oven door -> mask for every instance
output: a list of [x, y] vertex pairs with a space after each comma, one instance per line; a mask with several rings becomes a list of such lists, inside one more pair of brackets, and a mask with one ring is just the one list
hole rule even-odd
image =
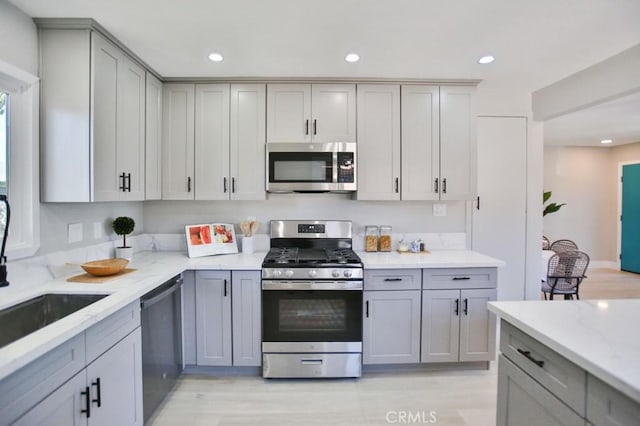
[[[263, 348], [265, 352], [321, 352], [348, 352], [361, 350], [362, 342], [362, 282], [349, 282], [347, 288], [360, 288], [355, 290], [333, 289], [326, 283], [308, 283], [316, 284], [313, 289], [302, 289], [304, 285], [297, 284], [287, 288], [287, 283], [269, 282], [263, 280], [262, 301], [262, 320]], [[283, 284], [287, 289], [269, 289]]]
[[302, 192], [351, 191], [356, 190], [355, 173], [355, 144], [349, 143], [268, 143], [267, 148], [267, 192], [288, 192], [297, 191]]

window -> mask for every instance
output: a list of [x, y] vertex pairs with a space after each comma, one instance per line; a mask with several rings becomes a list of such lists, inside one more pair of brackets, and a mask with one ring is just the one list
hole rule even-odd
[[8, 103], [9, 101], [9, 97], [8, 93], [0, 92], [0, 194], [5, 195], [7, 194], [7, 169], [8, 165], [7, 160], [9, 128], [8, 130], [9, 121], [8, 117], [9, 107]]
[[39, 247], [39, 222], [38, 175], [39, 171], [38, 150], [38, 105], [39, 89], [38, 78], [0, 60], [0, 193], [6, 193], [12, 210], [8, 239], [5, 253], [9, 261], [34, 255]]

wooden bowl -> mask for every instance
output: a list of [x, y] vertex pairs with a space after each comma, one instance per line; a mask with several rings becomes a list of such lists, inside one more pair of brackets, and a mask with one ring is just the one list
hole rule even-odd
[[111, 259], [98, 260], [85, 263], [80, 266], [88, 273], [92, 275], [99, 276], [107, 276], [116, 274], [123, 270], [127, 265], [129, 261], [126, 259], [119, 258]]

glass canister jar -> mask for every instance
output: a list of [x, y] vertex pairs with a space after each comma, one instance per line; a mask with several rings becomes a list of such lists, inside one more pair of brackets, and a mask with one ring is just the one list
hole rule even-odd
[[379, 230], [378, 226], [365, 226], [365, 252], [374, 252], [378, 251], [379, 234]]
[[382, 252], [388, 252], [392, 250], [392, 239], [391, 235], [392, 231], [392, 226], [383, 226], [381, 225], [379, 229], [381, 231], [379, 232], [380, 250]]

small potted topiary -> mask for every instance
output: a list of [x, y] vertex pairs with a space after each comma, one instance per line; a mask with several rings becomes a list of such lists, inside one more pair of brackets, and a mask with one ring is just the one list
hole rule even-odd
[[133, 248], [126, 245], [126, 235], [132, 233], [135, 227], [135, 222], [132, 218], [124, 216], [115, 218], [112, 224], [112, 227], [115, 233], [123, 236], [123, 242], [122, 246], [116, 247], [115, 252], [116, 258], [122, 258], [132, 260]]

